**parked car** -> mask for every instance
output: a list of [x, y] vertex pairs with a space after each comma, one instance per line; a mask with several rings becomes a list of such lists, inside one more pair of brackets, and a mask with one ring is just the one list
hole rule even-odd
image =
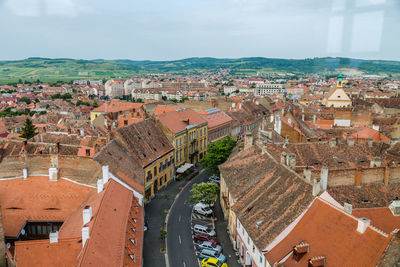
[[218, 242], [217, 238], [210, 236], [206, 234], [198, 234], [194, 236], [194, 240], [197, 242], [210, 241], [208, 242], [214, 243], [218, 243]]
[[212, 182], [219, 184], [220, 184], [220, 178], [217, 176], [213, 175], [209, 177], [209, 181]]
[[208, 216], [212, 215], [212, 210], [206, 205], [201, 203], [197, 203], [195, 206], [194, 204], [193, 211], [201, 215]]
[[215, 258], [222, 262], [226, 262], [226, 258], [223, 254], [216, 252], [218, 251], [207, 249], [202, 249], [199, 256], [200, 259], [211, 258]]
[[216, 252], [220, 253], [222, 252], [222, 248], [221, 246], [214, 243], [207, 241], [205, 241], [199, 244], [198, 245], [199, 249], [208, 249], [218, 251]]
[[202, 260], [201, 267], [228, 267], [227, 263], [224, 263], [219, 260], [215, 258], [206, 258]]
[[213, 236], [212, 237], [216, 236], [216, 232], [215, 231], [210, 229], [206, 226], [201, 225], [199, 224], [195, 224], [193, 228], [193, 232], [196, 234], [205, 234], [209, 236]]

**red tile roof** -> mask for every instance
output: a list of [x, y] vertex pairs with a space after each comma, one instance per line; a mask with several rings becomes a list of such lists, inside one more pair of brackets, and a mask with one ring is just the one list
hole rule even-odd
[[158, 117], [159, 120], [161, 124], [168, 128], [172, 133], [176, 134], [185, 130], [188, 126], [193, 125], [198, 125], [205, 124], [208, 122], [204, 119], [197, 113], [191, 109], [181, 109], [183, 110], [179, 110], [172, 112], [161, 114]]
[[375, 142], [390, 142], [390, 139], [379, 132], [371, 128], [366, 127], [366, 128], [363, 129], [349, 136], [351, 138], [360, 139], [364, 139], [373, 138], [371, 139]]
[[305, 241], [310, 244], [309, 251], [297, 262], [291, 254], [284, 262], [284, 266], [307, 266], [308, 260], [314, 257], [322, 256], [326, 257], [326, 266], [375, 266], [385, 249], [392, 236], [381, 233], [370, 227], [362, 234], [357, 231], [357, 227], [358, 223], [357, 218], [339, 209], [319, 198], [317, 198], [305, 214], [291, 232], [278, 244], [265, 254], [271, 265], [280, 261], [292, 251], [293, 247]]
[[364, 217], [370, 219], [372, 224], [383, 231], [387, 233], [389, 233], [395, 230], [396, 229], [400, 229], [400, 216], [394, 216], [393, 214], [388, 207], [384, 207], [380, 208], [357, 209], [353, 209], [352, 214], [357, 217]]
[[153, 113], [154, 116], [160, 115], [161, 114], [170, 112], [175, 111], [176, 111], [178, 107], [174, 106], [164, 106], [158, 105], [155, 109]]
[[82, 243], [75, 238], [69, 238], [65, 239], [59, 239], [57, 243], [52, 243], [50, 244], [48, 239], [44, 240], [26, 241], [19, 242], [15, 242], [15, 254], [16, 258], [17, 266], [22, 267], [62, 266], [68, 267], [71, 266], [75, 266], [78, 255], [82, 247]]
[[26, 181], [21, 178], [10, 180], [0, 180], [0, 204], [3, 217], [3, 224], [5, 235], [11, 237], [16, 237], [24, 225], [26, 221], [63, 221], [86, 199], [89, 193], [94, 191], [95, 189], [91, 187], [81, 185], [61, 178], [57, 181], [49, 181], [49, 176], [29, 176]]
[[104, 102], [100, 104], [100, 106], [92, 110], [92, 112], [105, 112], [109, 113], [112, 112], [127, 111], [135, 109], [136, 110], [140, 109], [143, 105], [142, 103], [135, 103], [120, 101], [107, 101], [105, 106]]
[[200, 116], [208, 122], [208, 127], [211, 128], [217, 127], [217, 126], [228, 123], [232, 121], [232, 118], [230, 117], [224, 112], [216, 108], [210, 108], [212, 109], [203, 110], [199, 112]]

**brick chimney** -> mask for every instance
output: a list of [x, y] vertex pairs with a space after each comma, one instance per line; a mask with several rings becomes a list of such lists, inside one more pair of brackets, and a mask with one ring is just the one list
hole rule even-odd
[[365, 232], [368, 228], [370, 224], [370, 220], [366, 218], [362, 217], [363, 218], [358, 218], [358, 222], [357, 231], [362, 234], [365, 233]]
[[302, 242], [298, 245], [293, 247], [293, 259], [297, 261], [297, 262], [300, 261], [301, 258], [308, 253], [310, 248], [310, 244], [308, 243]]
[[350, 213], [348, 214], [352, 214], [352, 204], [351, 204], [347, 202], [344, 203], [344, 208], [345, 212]]

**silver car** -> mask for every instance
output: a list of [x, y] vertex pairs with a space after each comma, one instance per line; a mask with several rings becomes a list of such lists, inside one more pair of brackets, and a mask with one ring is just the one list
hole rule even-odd
[[221, 246], [211, 242], [207, 241], [204, 241], [198, 245], [199, 249], [208, 249], [213, 250], [217, 252], [218, 252], [218, 254], [222, 252], [222, 248]]

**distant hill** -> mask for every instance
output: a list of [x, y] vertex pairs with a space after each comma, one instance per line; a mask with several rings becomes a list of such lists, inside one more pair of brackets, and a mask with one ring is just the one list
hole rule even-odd
[[400, 76], [400, 61], [366, 60], [346, 58], [324, 58], [302, 59], [283, 59], [254, 57], [250, 58], [228, 59], [206, 58], [189, 58], [180, 60], [166, 61], [153, 61], [147, 60], [143, 61], [127, 60], [80, 60], [64, 58], [53, 59], [43, 58], [31, 58], [15, 61], [0, 61], [0, 82], [17, 81], [20, 79], [34, 81], [38, 79], [42, 81], [50, 81], [93, 78], [107, 78], [133, 75], [137, 74], [160, 73], [193, 74], [203, 72], [213, 72], [222, 69], [229, 69], [231, 74], [248, 75], [259, 73], [267, 74], [268, 73], [299, 74], [306, 73], [329, 74], [334, 74], [345, 71], [352, 72], [360, 72], [366, 74], [387, 75]]

